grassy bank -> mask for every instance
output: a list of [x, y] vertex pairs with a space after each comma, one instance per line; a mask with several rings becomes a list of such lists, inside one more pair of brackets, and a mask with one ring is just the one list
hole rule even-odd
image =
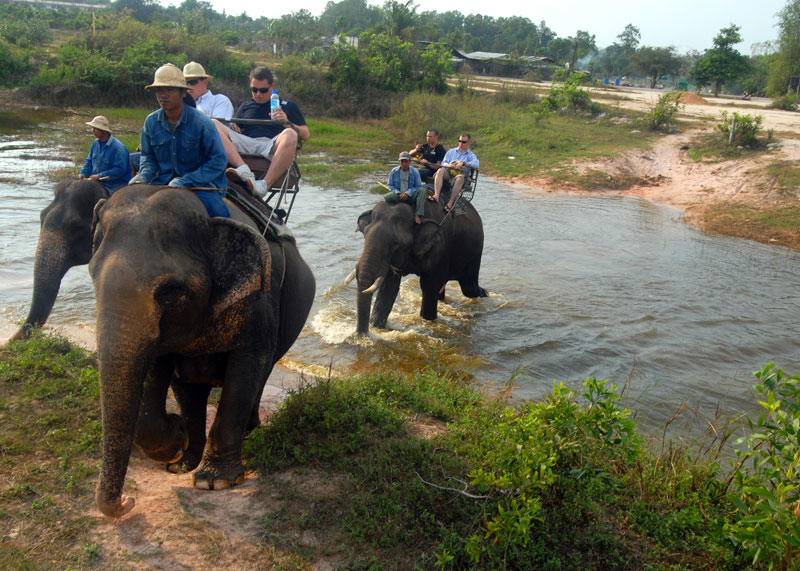
[[[794, 513], [797, 445], [791, 427], [797, 424], [800, 377], [787, 378], [770, 367], [758, 374], [765, 415], [753, 421], [751, 447], [740, 447], [739, 460], [728, 478], [721, 474], [715, 460], [728, 435], [693, 451], [662, 444], [658, 453], [641, 441], [629, 412], [618, 407], [615, 386], [590, 378], [579, 388], [558, 384], [542, 401], [511, 405], [504, 390], [493, 396], [478, 393], [455, 374], [430, 368], [405, 379], [391, 372], [322, 381], [293, 393], [269, 422], [247, 438], [246, 463], [261, 474], [258, 494], [249, 496], [252, 511], [266, 514], [255, 522], [254, 544], [243, 545], [236, 530], [213, 506], [176, 504], [185, 532], [159, 548], [158, 556], [169, 562], [175, 553], [193, 553], [200, 568], [235, 554], [242, 565], [311, 569], [318, 561], [335, 561], [337, 567], [381, 569], [482, 568], [576, 569], [797, 568], [793, 555], [800, 529]], [[16, 343], [0, 352], [0, 568], [110, 568], [154, 562], [103, 541], [95, 528], [109, 524], [94, 511], [93, 489], [99, 467], [98, 379], [91, 355], [60, 338], [37, 335], [30, 341]], [[190, 544], [213, 536], [213, 550]], [[136, 494], [147, 495], [150, 487], [140, 487]]]

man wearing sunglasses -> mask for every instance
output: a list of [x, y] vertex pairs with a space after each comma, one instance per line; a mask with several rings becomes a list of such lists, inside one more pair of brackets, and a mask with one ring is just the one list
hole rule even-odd
[[193, 61], [186, 64], [183, 69], [184, 77], [189, 88], [188, 92], [195, 101], [197, 109], [203, 112], [210, 117], [214, 117], [228, 119], [232, 117], [234, 113], [234, 108], [229, 98], [222, 94], [214, 94], [208, 88], [209, 80], [214, 77], [206, 73], [202, 65]]
[[467, 134], [461, 134], [458, 139], [458, 146], [447, 151], [442, 162], [442, 167], [437, 172], [434, 178], [434, 195], [428, 199], [438, 202], [444, 181], [448, 181], [452, 186], [451, 196], [448, 203], [444, 208], [445, 211], [450, 211], [460, 195], [461, 191], [469, 177], [470, 169], [479, 169], [479, 161], [475, 154], [470, 150], [471, 136]]
[[[280, 103], [281, 107], [273, 116], [270, 109], [270, 98], [275, 85], [272, 72], [267, 67], [257, 67], [250, 72], [250, 83], [252, 100], [244, 103], [236, 113], [236, 118], [249, 119], [289, 121], [285, 124], [265, 125], [241, 124], [231, 123], [230, 128], [216, 122], [226, 152], [228, 163], [233, 167], [227, 171], [246, 181], [256, 196], [264, 197], [268, 190], [289, 167], [294, 159], [299, 140], [304, 141], [309, 139], [310, 132], [299, 106], [294, 102], [282, 99]], [[239, 153], [261, 155], [272, 161], [263, 180], [257, 180], [248, 166], [244, 162]]]

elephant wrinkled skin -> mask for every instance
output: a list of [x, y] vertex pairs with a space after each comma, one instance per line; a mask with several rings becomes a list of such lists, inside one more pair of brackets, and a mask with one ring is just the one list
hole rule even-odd
[[[487, 297], [487, 292], [478, 284], [484, 237], [481, 218], [470, 202], [464, 202], [464, 212], [446, 217], [440, 205], [427, 201], [423, 224], [415, 225], [413, 208], [406, 204], [391, 204], [381, 201], [372, 210], [362, 213], [358, 220], [358, 228], [365, 236], [364, 249], [354, 272], [357, 279], [357, 334], [367, 334], [370, 322], [378, 328], [384, 327], [397, 295], [402, 277], [409, 274], [419, 275], [422, 297], [420, 314], [424, 319], [435, 320], [438, 314], [438, 300], [443, 299], [445, 283], [450, 280], [457, 280], [464, 295], [468, 297]], [[375, 305], [371, 309], [372, 293], [377, 290]]]
[[108, 193], [101, 183], [96, 181], [71, 179], [63, 181], [56, 185], [54, 199], [40, 214], [41, 226], [34, 264], [34, 282], [31, 307], [26, 318], [18, 331], [11, 337], [10, 342], [27, 337], [30, 329], [43, 326], [51, 312], [59, 290], [62, 278], [71, 267], [88, 263], [92, 254], [91, 226], [93, 209], [98, 201], [107, 197]]
[[[243, 477], [241, 454], [244, 435], [259, 424], [258, 407], [263, 387], [274, 365], [296, 340], [308, 315], [315, 292], [314, 277], [291, 239], [281, 241], [267, 240], [245, 223], [242, 213], [231, 207], [231, 219], [209, 218], [202, 203], [191, 191], [140, 184], [121, 188], [95, 208], [94, 254], [89, 267], [95, 289], [97, 305], [97, 341], [100, 376], [103, 438], [103, 464], [96, 495], [98, 507], [106, 516], [117, 517], [131, 510], [135, 501], [121, 494], [133, 441], [140, 445], [149, 457], [167, 463], [167, 469], [192, 468], [195, 488], [222, 489], [240, 482]], [[217, 414], [206, 439], [206, 404], [212, 386], [222, 387]], [[165, 401], [170, 385], [181, 408], [181, 416], [166, 413]]]

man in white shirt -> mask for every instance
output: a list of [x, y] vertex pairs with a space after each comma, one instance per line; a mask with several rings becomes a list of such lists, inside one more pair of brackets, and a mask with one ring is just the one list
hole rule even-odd
[[471, 142], [471, 135], [463, 134], [458, 137], [458, 146], [447, 151], [442, 162], [442, 167], [436, 173], [434, 180], [434, 195], [428, 198], [438, 203], [444, 181], [448, 181], [452, 186], [450, 199], [444, 210], [448, 212], [452, 209], [469, 177], [470, 169], [479, 169], [479, 160], [469, 147]]
[[196, 103], [196, 108], [212, 118], [230, 119], [234, 113], [234, 108], [229, 98], [222, 94], [213, 94], [208, 88], [208, 81], [214, 77], [207, 74], [202, 65], [193, 61], [186, 64], [183, 69], [184, 77], [189, 88], [188, 92], [194, 99]]

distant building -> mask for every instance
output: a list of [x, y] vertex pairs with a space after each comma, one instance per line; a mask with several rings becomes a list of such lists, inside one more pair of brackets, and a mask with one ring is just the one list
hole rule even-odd
[[454, 49], [452, 59], [456, 73], [465, 73], [513, 77], [520, 77], [537, 70], [543, 79], [552, 77], [553, 70], [557, 67], [556, 62], [547, 56], [515, 56], [505, 53], [485, 52], [479, 51], [467, 53]]
[[110, 3], [102, 3], [94, 4], [70, 2], [59, 0], [11, 0], [20, 3], [26, 3], [38, 8], [47, 8], [51, 9], [68, 8], [77, 8], [87, 10], [92, 10], [105, 9], [110, 7]]

